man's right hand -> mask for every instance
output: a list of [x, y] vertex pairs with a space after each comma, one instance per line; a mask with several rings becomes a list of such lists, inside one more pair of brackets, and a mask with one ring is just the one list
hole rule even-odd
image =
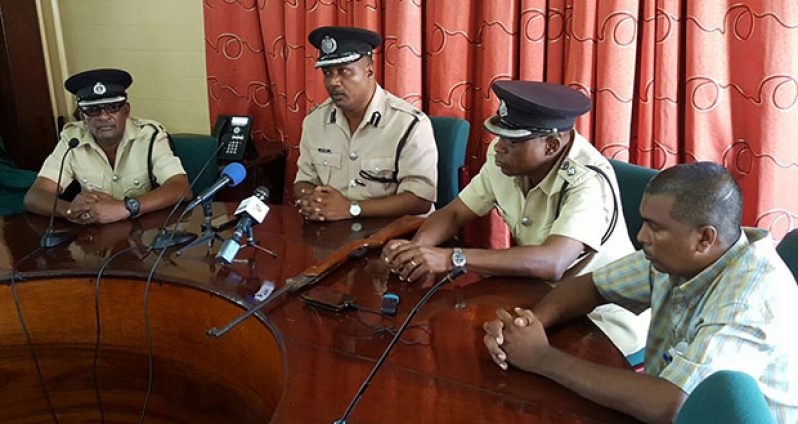
[[421, 281], [452, 270], [451, 258], [453, 249], [422, 245], [413, 241], [397, 239], [387, 243], [381, 255], [388, 264], [391, 271], [399, 275], [400, 280], [411, 282]]

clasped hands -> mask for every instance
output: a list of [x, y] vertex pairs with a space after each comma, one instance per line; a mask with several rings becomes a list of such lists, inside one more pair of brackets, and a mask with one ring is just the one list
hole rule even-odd
[[550, 345], [543, 326], [530, 309], [514, 308], [515, 316], [511, 315], [506, 309], [497, 310], [497, 320], [488, 321], [483, 324], [485, 335], [482, 340], [494, 362], [503, 370], [508, 370], [508, 364], [529, 372], [539, 373], [546, 363], [546, 357], [553, 349]]
[[451, 257], [453, 250], [449, 248], [441, 248], [423, 245], [403, 239], [395, 239], [388, 242], [383, 248], [382, 257], [392, 272], [398, 274], [400, 281], [414, 282], [430, 278], [438, 274], [447, 272], [452, 269]]
[[301, 189], [296, 204], [300, 213], [305, 219], [313, 221], [336, 221], [350, 218], [349, 210], [351, 205], [350, 201], [345, 197], [336, 189], [330, 186], [322, 185], [312, 189], [306, 188]]
[[74, 223], [85, 225], [98, 223], [102, 224], [120, 221], [126, 219], [130, 214], [122, 201], [115, 199], [105, 192], [85, 191], [78, 194], [70, 204], [65, 214], [65, 218]]

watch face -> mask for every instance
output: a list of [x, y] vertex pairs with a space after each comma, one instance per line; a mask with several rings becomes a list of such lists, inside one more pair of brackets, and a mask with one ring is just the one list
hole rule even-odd
[[140, 204], [138, 200], [134, 198], [126, 198], [125, 201], [125, 205], [128, 210], [131, 214], [131, 217], [134, 217], [139, 214], [140, 208]]
[[361, 211], [361, 207], [357, 204], [352, 204], [351, 203], [349, 213], [350, 211], [350, 215], [355, 217], [360, 215]]
[[455, 248], [453, 253], [452, 256], [452, 262], [455, 267], [462, 267], [466, 265], [466, 258], [464, 254], [460, 248]]

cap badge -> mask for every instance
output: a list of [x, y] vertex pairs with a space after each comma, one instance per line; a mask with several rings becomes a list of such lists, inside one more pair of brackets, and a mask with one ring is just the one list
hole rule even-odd
[[107, 90], [104, 84], [100, 82], [98, 82], [94, 85], [93, 90], [93, 92], [97, 95], [101, 95], [105, 94]]
[[506, 102], [505, 104], [504, 100], [500, 100], [500, 106], [499, 104], [498, 114], [500, 118], [504, 118], [508, 116], [508, 112]]
[[335, 39], [329, 36], [325, 36], [321, 42], [321, 51], [325, 54], [330, 54], [336, 51], [337, 47], [337, 43]]

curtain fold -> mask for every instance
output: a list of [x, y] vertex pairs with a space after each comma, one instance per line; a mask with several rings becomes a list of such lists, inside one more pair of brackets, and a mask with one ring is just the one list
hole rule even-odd
[[[313, 67], [317, 53], [307, 41], [307, 32], [324, 25], [355, 25], [381, 33], [386, 42], [375, 54], [378, 81], [387, 89], [433, 115], [461, 117], [472, 123], [466, 161], [466, 175], [476, 175], [483, 162], [492, 136], [482, 129], [482, 123], [499, 105], [489, 86], [498, 79], [542, 80], [569, 85], [592, 98], [593, 111], [577, 120], [577, 127], [605, 156], [659, 169], [683, 162], [709, 160], [721, 163], [733, 172], [743, 188], [745, 206], [744, 223], [772, 230], [777, 240], [796, 225], [798, 198], [791, 195], [790, 182], [798, 179], [798, 144], [792, 139], [798, 131], [798, 67], [794, 58], [798, 48], [798, 3], [770, 0], [691, 2], [684, 0], [605, 0], [594, 2], [575, 0], [411, 0], [318, 1], [204, 0], [209, 101], [211, 121], [219, 114], [246, 113], [255, 116], [254, 139], [257, 147], [268, 140], [283, 143], [288, 151], [285, 190], [290, 199], [303, 117], [327, 97], [320, 72]], [[509, 245], [509, 236], [495, 216], [470, 229], [470, 242], [497, 247]]]

